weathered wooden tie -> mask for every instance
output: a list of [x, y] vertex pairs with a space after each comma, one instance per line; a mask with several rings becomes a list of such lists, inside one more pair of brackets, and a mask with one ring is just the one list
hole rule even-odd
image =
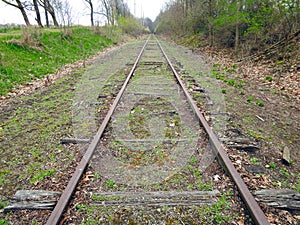
[[269, 190], [267, 189], [263, 190], [255, 191], [255, 195], [257, 199], [261, 202], [265, 203], [270, 206], [275, 208], [291, 210], [295, 210], [299, 211], [300, 209], [300, 193], [294, 190], [284, 189], [283, 190], [271, 189]]
[[82, 143], [80, 144], [89, 143], [90, 141], [90, 139], [85, 139], [69, 138], [62, 138], [61, 140], [61, 144], [78, 144]]
[[52, 210], [55, 206], [61, 194], [61, 192], [48, 191], [44, 190], [19, 190], [12, 199], [10, 204], [6, 207], [4, 208], [4, 212], [6, 212], [18, 210]]
[[216, 203], [218, 199], [217, 197], [220, 196], [220, 192], [216, 190], [212, 191], [172, 191], [150, 192], [105, 192], [96, 194], [97, 198], [101, 200], [96, 200], [93, 204], [104, 206], [116, 206], [114, 205], [123, 206], [143, 206], [152, 207], [175, 206], [192, 206], [210, 205]]

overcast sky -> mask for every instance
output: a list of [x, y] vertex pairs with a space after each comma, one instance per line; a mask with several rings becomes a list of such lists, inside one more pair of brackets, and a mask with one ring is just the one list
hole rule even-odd
[[[164, 6], [169, 0], [124, 0], [130, 8], [132, 15], [134, 12], [136, 17], [149, 17], [153, 22], [156, 17]], [[19, 10], [13, 7], [7, 5], [0, 0], [0, 24], [12, 23], [21, 24], [25, 24], [21, 14]], [[90, 25], [88, 10], [82, 0], [69, 0], [70, 5], [71, 5], [73, 10], [72, 15], [74, 18], [74, 24]], [[34, 18], [34, 12], [27, 13], [30, 17], [30, 21], [33, 25], [35, 23]]]

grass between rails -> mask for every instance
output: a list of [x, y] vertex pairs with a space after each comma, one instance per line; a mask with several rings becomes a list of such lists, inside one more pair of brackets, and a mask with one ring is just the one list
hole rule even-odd
[[[84, 193], [89, 193], [88, 195], [80, 194], [72, 204], [73, 217], [68, 215], [65, 217], [74, 218], [71, 223], [84, 225], [91, 224], [204, 224], [227, 224], [234, 220], [238, 220], [238, 214], [231, 210], [233, 197], [229, 190], [221, 195], [214, 204], [201, 206], [158, 206], [154, 207], [150, 206], [103, 206], [101, 201], [114, 200], [121, 200], [114, 196], [110, 199], [105, 196], [101, 195], [101, 192], [133, 191], [139, 191], [143, 192], [152, 191], [188, 191], [211, 191], [217, 186], [207, 176], [205, 179], [199, 169], [201, 165], [201, 157], [195, 152], [181, 169], [175, 171], [167, 178], [160, 182], [153, 183], [146, 179], [141, 185], [130, 185], [130, 182], [125, 178], [124, 183], [116, 180], [113, 177], [105, 176], [96, 169], [98, 165], [91, 163], [90, 168], [87, 169], [88, 179], [84, 178], [78, 190], [84, 189]], [[152, 134], [148, 125], [150, 119], [148, 116], [153, 117], [158, 114], [166, 129], [162, 133], [162, 137], [169, 139], [175, 139], [184, 136], [183, 124], [178, 113], [171, 113], [176, 109], [163, 97], [142, 97], [126, 112], [122, 116], [127, 118], [129, 128], [136, 139], [147, 139]], [[123, 171], [133, 167], [140, 168], [155, 164], [161, 167], [169, 160], [170, 154], [165, 154], [175, 147], [175, 143], [155, 145], [151, 150], [144, 151], [143, 147], [139, 150], [134, 151], [120, 140], [116, 140], [113, 127], [108, 127], [102, 139], [107, 140], [107, 146], [108, 152], [113, 152], [116, 160], [128, 166], [123, 168]], [[162, 77], [167, 74], [165, 69], [158, 68], [154, 69], [144, 68], [142, 64], [136, 71], [131, 83], [139, 84], [138, 80], [145, 82], [146, 77], [156, 78], [152, 75], [156, 73]], [[117, 85], [118, 81], [117, 77], [112, 77], [105, 86], [109, 85], [111, 91]], [[113, 168], [113, 171], [116, 175], [122, 173], [121, 168]], [[128, 93], [134, 90], [137, 92], [138, 88], [129, 87]], [[107, 93], [104, 88], [101, 93]], [[129, 201], [125, 196], [124, 202]], [[148, 171], [150, 176], [154, 172]], [[115, 95], [113, 92], [108, 95]]]
[[36, 78], [42, 78], [45, 74], [53, 73], [58, 69], [64, 65], [89, 56], [112, 44], [112, 41], [106, 38], [101, 36], [96, 32], [90, 28], [78, 27], [73, 28], [63, 29], [50, 29], [29, 28], [18, 31], [16, 30], [4, 30], [0, 36], [0, 95], [6, 95], [13, 88], [18, 86], [18, 84], [25, 84]]

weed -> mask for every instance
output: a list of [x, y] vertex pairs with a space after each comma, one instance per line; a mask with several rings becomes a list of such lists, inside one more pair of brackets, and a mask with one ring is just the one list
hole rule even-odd
[[252, 158], [250, 161], [254, 164], [256, 165], [260, 164], [258, 159], [256, 158]]
[[49, 170], [42, 171], [38, 174], [36, 175], [30, 180], [32, 184], [38, 181], [42, 181], [46, 178], [51, 176], [57, 171], [54, 169]]
[[93, 178], [95, 179], [93, 180], [99, 180], [100, 178], [100, 174], [97, 172], [95, 173]]
[[263, 107], [264, 106], [264, 102], [260, 100], [257, 100], [256, 103], [256, 105], [260, 106], [258, 107]]
[[277, 94], [278, 91], [276, 89], [272, 89], [270, 90], [271, 94]]
[[212, 77], [217, 77], [221, 74], [220, 73], [218, 70], [214, 69], [210, 71], [212, 72], [210, 73], [214, 76]]
[[300, 182], [299, 182], [296, 188], [296, 189], [300, 194]]
[[213, 184], [211, 183], [202, 183], [202, 180], [200, 183], [198, 180], [197, 185], [199, 190], [204, 191], [212, 191], [213, 187]]
[[193, 85], [192, 84], [188, 82], [187, 87], [188, 89], [192, 89], [193, 87]]
[[283, 175], [287, 178], [289, 178], [290, 175], [287, 169], [286, 168], [282, 168], [280, 171], [282, 175]]
[[226, 72], [231, 73], [233, 73], [237, 71], [234, 69], [228, 68], [226, 71]]
[[221, 64], [213, 64], [213, 68], [214, 66], [216, 68], [221, 66]]
[[194, 98], [200, 98], [201, 96], [201, 94], [197, 93], [195, 93], [194, 96]]
[[248, 133], [249, 135], [256, 139], [261, 139], [268, 140], [268, 137], [263, 136], [258, 133], [258, 132], [251, 130], [249, 130]]
[[106, 182], [106, 186], [111, 189], [112, 189], [116, 188], [116, 184], [115, 181], [111, 180], [109, 180]]
[[189, 161], [191, 164], [196, 165], [198, 163], [198, 159], [194, 156], [192, 156]]
[[246, 116], [242, 119], [243, 123], [252, 123], [253, 121], [253, 119], [251, 117], [247, 116]]
[[276, 181], [278, 182], [274, 182], [272, 183], [274, 187], [281, 187], [282, 185], [280, 181]]
[[238, 83], [237, 81], [234, 85], [235, 88], [243, 88], [246, 82], [245, 81], [240, 79]]
[[[0, 201], [0, 209], [4, 208], [6, 205], [5, 203]], [[1, 224], [1, 223], [0, 222], [0, 224]]]
[[236, 85], [235, 84], [235, 80], [234, 79], [231, 79], [227, 80], [227, 83], [232, 86]]
[[93, 194], [92, 196], [92, 200], [95, 201], [106, 201], [109, 199], [105, 196], [100, 196]]
[[201, 171], [197, 170], [194, 172], [194, 176], [196, 176], [196, 177], [201, 175]]
[[90, 216], [94, 211], [94, 209], [90, 206], [87, 204], [77, 204], [76, 207], [77, 210], [80, 211], [84, 211], [88, 213]]
[[193, 184], [188, 184], [187, 188], [188, 190], [192, 190], [194, 186]]
[[86, 221], [85, 222], [80, 224], [81, 225], [98, 225], [99, 223], [99, 221], [97, 220], [90, 220], [90, 219]]
[[226, 89], [222, 89], [221, 92], [224, 94], [226, 94], [227, 90]]
[[10, 223], [4, 219], [0, 219], [0, 225], [9, 225]]
[[254, 97], [250, 97], [246, 99], [248, 101], [246, 102], [250, 102], [254, 101]]
[[213, 216], [213, 223], [216, 224], [223, 224], [227, 223], [233, 219], [229, 216], [227, 216], [223, 215], [222, 210], [229, 210], [230, 208], [230, 202], [227, 201], [228, 196], [226, 195], [228, 194], [222, 194], [221, 198], [216, 204], [212, 205], [211, 209], [213, 213], [212, 218]]
[[276, 164], [272, 163], [269, 163], [268, 166], [270, 169], [276, 169]]
[[270, 76], [267, 76], [266, 75], [265, 80], [270, 82], [274, 79]]
[[216, 79], [221, 80], [225, 80], [226, 76], [227, 75], [222, 74], [218, 74], [216, 77]]

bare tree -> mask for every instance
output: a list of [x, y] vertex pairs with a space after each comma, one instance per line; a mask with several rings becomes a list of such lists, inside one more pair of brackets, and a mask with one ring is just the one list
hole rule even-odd
[[41, 6], [45, 9], [45, 12], [47, 27], [49, 26], [48, 12], [51, 15], [54, 26], [57, 26], [58, 28], [59, 25], [57, 21], [57, 20], [54, 8], [51, 3], [50, 0], [38, 0]]
[[45, 4], [45, 0], [38, 0], [39, 4], [43, 7], [45, 16], [46, 24], [47, 27], [50, 27], [49, 17], [48, 12], [46, 8], [47, 7], [44, 7], [46, 3]]
[[93, 1], [91, 0], [84, 0], [88, 5], [88, 6], [90, 10], [90, 14], [91, 26], [94, 26], [94, 8]]
[[38, 2], [37, 0], [33, 0], [33, 4], [36, 15], [36, 18], [35, 18], [37, 22], [40, 27], [43, 27], [41, 20], [41, 16], [40, 14]]
[[59, 16], [60, 16], [61, 24], [64, 26], [70, 26], [72, 23], [72, 17], [71, 15], [72, 9], [68, 1], [69, 0], [56, 0], [54, 1], [53, 2], [53, 7], [56, 11]]
[[100, 0], [101, 5], [101, 9], [96, 13], [105, 16], [107, 20], [108, 24], [114, 26], [115, 24], [115, 12], [116, 0]]
[[31, 26], [31, 25], [26, 12], [26, 7], [30, 6], [28, 1], [23, 1], [17, 0], [13, 1], [5, 0], [1, 0], [5, 3], [9, 5], [19, 9], [21, 12], [24, 20], [27, 26]]
[[67, 20], [68, 26], [72, 25], [73, 22], [72, 21], [73, 17], [72, 19], [72, 11], [73, 11], [71, 6], [68, 0], [65, 0], [64, 5], [64, 13]]

